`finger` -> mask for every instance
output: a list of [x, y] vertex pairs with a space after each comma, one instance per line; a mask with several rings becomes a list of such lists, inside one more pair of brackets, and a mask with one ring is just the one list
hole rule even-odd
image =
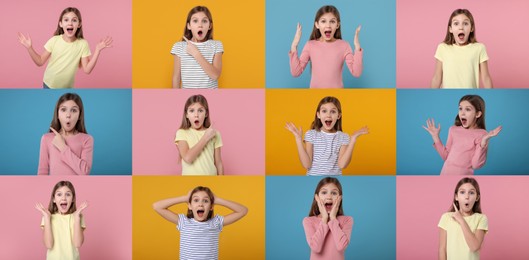
[[50, 131], [51, 129], [54, 134], [55, 132], [55, 135], [61, 135], [52, 127], [50, 127]]
[[186, 42], [190, 42], [189, 41], [184, 35], [183, 38]]
[[456, 212], [459, 212], [459, 210], [456, 205], [457, 204], [453, 203], [454, 208]]
[[361, 29], [361, 25], [359, 25], [356, 30], [356, 34], [358, 34], [359, 33]]

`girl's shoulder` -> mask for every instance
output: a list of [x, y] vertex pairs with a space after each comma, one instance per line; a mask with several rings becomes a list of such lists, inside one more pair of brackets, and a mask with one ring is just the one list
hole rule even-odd
[[340, 215], [342, 216], [337, 216], [337, 221], [338, 219], [339, 223], [346, 223], [353, 222], [353, 218], [352, 216]]

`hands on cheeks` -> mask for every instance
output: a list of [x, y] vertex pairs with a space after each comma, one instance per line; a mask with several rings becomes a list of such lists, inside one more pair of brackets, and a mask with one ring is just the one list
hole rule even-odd
[[328, 221], [329, 216], [326, 210], [325, 206], [316, 193], [315, 195], [315, 199], [317, 203], [322, 221], [325, 225]]
[[330, 213], [329, 214], [330, 220], [335, 220], [337, 218], [337, 214], [339, 210], [341, 202], [342, 197], [343, 196], [339, 195], [334, 199], [333, 204], [333, 206]]

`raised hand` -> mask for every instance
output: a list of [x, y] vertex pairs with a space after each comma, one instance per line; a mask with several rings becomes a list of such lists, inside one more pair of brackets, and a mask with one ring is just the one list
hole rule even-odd
[[321, 218], [322, 218], [323, 223], [327, 223], [329, 216], [329, 215], [327, 212], [324, 204], [323, 201], [321, 201], [318, 195], [319, 194], [315, 194], [315, 199], [317, 203]]
[[355, 33], [354, 40], [355, 51], [360, 51], [361, 49], [360, 43], [359, 40], [359, 33], [361, 29], [361, 25], [359, 25], [356, 29]]
[[215, 128], [213, 128], [213, 123], [211, 123], [210, 127], [206, 129], [205, 134], [204, 132], [204, 137], [208, 139], [206, 140], [210, 140], [216, 136], [217, 132]]
[[51, 126], [50, 129], [55, 135], [55, 136], [52, 141], [52, 143], [55, 147], [61, 151], [62, 151], [66, 148], [66, 144], [63, 136], [53, 128]]
[[51, 215], [50, 211], [46, 208], [40, 203], [36, 203], [35, 208], [42, 213], [43, 216], [49, 218], [51, 217]]
[[82, 215], [82, 211], [88, 207], [88, 203], [86, 201], [82, 203], [73, 214], [74, 214], [75, 217], [78, 217]]
[[357, 140], [355, 139], [361, 135], [368, 134], [369, 132], [369, 130], [367, 126], [365, 126], [361, 128], [356, 131], [351, 135], [351, 139]]
[[32, 41], [29, 35], [29, 33], [27, 36], [19, 32], [18, 33], [18, 38], [19, 42], [26, 48], [29, 49], [32, 45]]
[[336, 197], [336, 198], [333, 202], [333, 206], [329, 215], [330, 219], [331, 220], [332, 220], [336, 219], [339, 209], [342, 197], [341, 195], [340, 195]]
[[296, 31], [291, 47], [291, 51], [296, 51], [301, 38], [302, 32], [302, 28], [300, 24], [298, 22]]
[[458, 222], [459, 223], [463, 223], [461, 222], [465, 221], [463, 217], [463, 216], [460, 211], [457, 207], [455, 203], [454, 202], [453, 206], [455, 210], [456, 211], [452, 214], [452, 218]]
[[183, 35], [183, 39], [187, 42], [186, 52], [192, 56], [196, 58], [196, 55], [200, 53], [198, 49], [193, 42], [192, 42], [184, 36]]
[[488, 132], [483, 138], [483, 139], [487, 139], [487, 140], [498, 135], [502, 129], [502, 126], [499, 126], [493, 130]]
[[107, 36], [99, 42], [96, 46], [96, 50], [99, 51], [103, 50], [103, 49], [112, 47], [113, 40], [112, 37], [108, 36]]
[[301, 139], [302, 137], [302, 129], [301, 127], [297, 128], [293, 123], [289, 122], [287, 122], [285, 128], [291, 132], [295, 137], [297, 139]]
[[439, 123], [437, 127], [435, 127], [435, 123], [433, 118], [431, 119], [429, 119], [425, 122], [427, 123], [427, 127], [423, 126], [422, 127], [426, 130], [433, 136], [439, 137], [440, 130], [441, 128]]

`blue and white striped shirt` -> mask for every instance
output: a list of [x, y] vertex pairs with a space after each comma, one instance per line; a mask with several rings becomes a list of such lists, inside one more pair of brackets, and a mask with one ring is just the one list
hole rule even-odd
[[206, 259], [210, 260], [214, 259], [218, 259], [218, 255], [219, 235], [222, 230], [224, 217], [217, 215], [206, 221], [200, 222], [192, 218], [187, 218], [187, 216], [183, 214], [179, 214], [179, 221], [177, 228], [180, 232], [180, 260], [191, 260]]
[[313, 155], [312, 164], [306, 175], [313, 176], [342, 175], [342, 171], [338, 166], [338, 160], [340, 148], [344, 145], [348, 145], [350, 141], [350, 136], [338, 130], [336, 133], [328, 133], [312, 129], [306, 132], [305, 137], [305, 141], [313, 144]]

